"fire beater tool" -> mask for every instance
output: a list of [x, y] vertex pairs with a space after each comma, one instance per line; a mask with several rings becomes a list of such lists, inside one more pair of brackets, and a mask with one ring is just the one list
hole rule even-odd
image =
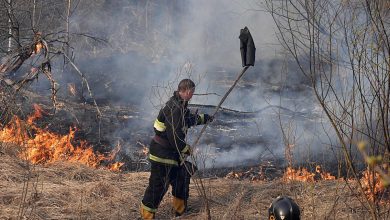
[[[225, 94], [215, 109], [213, 115], [212, 113], [212, 117], [215, 117], [222, 104], [226, 99], [246, 71], [250, 66], [254, 66], [255, 60], [255, 54], [256, 50], [254, 42], [249, 30], [246, 26], [245, 28], [241, 29], [239, 37], [240, 41], [240, 47], [242, 64], [243, 68], [237, 77], [233, 84]], [[192, 146], [193, 150], [196, 147], [199, 141], [206, 129], [208, 125], [208, 123], [206, 123], [203, 127], [199, 134], [197, 138], [194, 142]], [[183, 162], [184, 164], [184, 159]]]
[[[249, 67], [250, 66], [254, 66], [255, 58], [255, 53], [256, 49], [251, 35], [248, 28], [246, 27], [241, 29], [239, 38], [240, 40], [240, 45], [242, 64], [243, 68], [236, 79], [233, 84], [230, 88], [225, 94], [217, 106], [211, 117], [215, 117], [215, 116], [222, 104], [233, 89], [236, 85], [240, 79]], [[211, 217], [209, 205], [206, 192], [201, 178], [194, 178], [195, 182], [198, 187], [198, 191], [205, 202], [205, 208], [207, 215], [207, 219], [211, 219]], [[189, 165], [185, 161], [186, 158], [182, 158], [182, 162], [181, 165], [184, 165], [187, 171], [192, 175], [196, 170], [196, 166], [190, 163]], [[206, 123], [203, 127], [197, 138], [192, 146], [194, 150], [196, 146], [207, 127], [208, 123]], [[194, 154], [190, 154], [194, 162], [195, 162]]]

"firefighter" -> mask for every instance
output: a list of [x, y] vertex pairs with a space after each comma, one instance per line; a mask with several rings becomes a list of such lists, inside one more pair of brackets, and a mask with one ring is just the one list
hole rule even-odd
[[269, 220], [300, 220], [300, 210], [298, 205], [290, 198], [286, 196], [278, 196], [271, 204], [268, 211], [269, 213]]
[[196, 170], [196, 167], [189, 162], [185, 161], [185, 157], [192, 153], [191, 147], [186, 142], [186, 134], [189, 127], [196, 125], [204, 124], [212, 121], [213, 117], [207, 114], [194, 114], [190, 112], [187, 106], [195, 91], [195, 85], [193, 81], [189, 79], [183, 79], [179, 84], [177, 90], [165, 105], [160, 111], [157, 118], [154, 123], [155, 136], [151, 140], [149, 152], [149, 160], [151, 164], [151, 172], [148, 185], [141, 203], [141, 217], [144, 219], [153, 219], [159, 205], [167, 191], [169, 185], [172, 185], [173, 206], [176, 216], [180, 216], [185, 212], [189, 195], [189, 190], [190, 178]]

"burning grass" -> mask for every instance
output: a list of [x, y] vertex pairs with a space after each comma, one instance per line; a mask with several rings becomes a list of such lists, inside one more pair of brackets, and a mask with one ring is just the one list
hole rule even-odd
[[[75, 144], [75, 128], [70, 128], [69, 133], [65, 135], [60, 135], [40, 128], [33, 123], [39, 118], [44, 117], [45, 113], [36, 106], [35, 114], [31, 116], [24, 122], [17, 117], [0, 132], [0, 139], [2, 143], [0, 150], [0, 186], [2, 190], [0, 197], [0, 219], [26, 218], [41, 219], [137, 219], [139, 204], [148, 182], [149, 173], [134, 173], [112, 172], [106, 169], [118, 170], [122, 165], [113, 161], [120, 148], [119, 144], [108, 156], [93, 151], [92, 146], [82, 140]], [[266, 219], [270, 202], [279, 195], [286, 195], [291, 197], [300, 205], [303, 219], [322, 219], [327, 218], [354, 219], [369, 218], [369, 213], [360, 201], [356, 181], [335, 180], [335, 177], [321, 170], [319, 165], [313, 173], [303, 168], [299, 169], [287, 168], [282, 178], [267, 178], [267, 175], [276, 173], [280, 169], [280, 177], [283, 170], [267, 163], [257, 168], [239, 172], [233, 171], [225, 178], [216, 178], [204, 179], [207, 193], [210, 200], [211, 214], [213, 219]], [[191, 194], [189, 203], [190, 213], [181, 219], [205, 219], [205, 214], [202, 209], [203, 202], [196, 192], [196, 187], [192, 182], [191, 187]], [[171, 208], [171, 196], [169, 192], [164, 199], [158, 211], [157, 218], [164, 219], [172, 218], [173, 214]], [[390, 203], [381, 203], [378, 208], [385, 220], [389, 215]], [[99, 169], [103, 161], [110, 161], [104, 169]], [[142, 154], [147, 153], [147, 149], [144, 145]], [[374, 188], [374, 194], [383, 192]], [[367, 190], [372, 188], [366, 185]]]
[[[361, 172], [362, 176], [359, 181], [361, 182], [362, 186], [367, 197], [371, 202], [376, 202], [382, 204], [390, 205], [390, 194], [389, 190], [385, 186], [384, 181], [378, 173], [374, 171], [365, 170]], [[321, 166], [317, 165], [314, 172], [310, 172], [307, 168], [303, 167], [296, 169], [291, 167], [287, 167], [281, 178], [285, 183], [291, 183], [298, 182], [313, 183], [323, 181], [336, 180], [341, 182], [345, 180], [342, 178], [338, 179], [330, 173], [322, 170]], [[256, 181], [261, 181], [265, 182], [276, 178], [276, 176], [272, 177], [266, 173], [264, 167], [260, 166], [258, 169], [252, 168], [246, 171], [232, 171], [228, 173], [225, 177], [227, 179], [243, 180]], [[349, 179], [348, 182], [352, 185], [356, 185], [357, 181], [353, 179]]]
[[34, 104], [35, 112], [24, 121], [15, 115], [12, 121], [0, 131], [0, 142], [16, 144], [23, 147], [19, 155], [20, 157], [29, 161], [34, 164], [46, 164], [58, 161], [64, 161], [77, 162], [92, 167], [99, 167], [103, 161], [107, 164], [106, 168], [115, 171], [119, 171], [123, 163], [114, 161], [116, 155], [120, 149], [120, 144], [108, 155], [106, 155], [94, 151], [93, 147], [84, 140], [80, 140], [76, 146], [75, 141], [75, 134], [78, 128], [72, 127], [69, 128], [69, 133], [65, 135], [61, 135], [38, 127], [34, 123], [37, 119], [42, 118], [46, 113], [39, 107], [41, 106]]
[[384, 182], [379, 173], [375, 172], [376, 171], [365, 170], [362, 174], [361, 180], [364, 191], [370, 201], [390, 204], [390, 194], [389, 189], [386, 189]]
[[337, 178], [328, 172], [326, 172], [322, 171], [321, 166], [317, 165], [316, 168], [315, 172], [310, 172], [306, 169], [308, 168], [303, 168], [295, 169], [291, 167], [287, 167], [285, 172], [283, 176], [283, 179], [288, 182], [289, 181], [295, 181], [312, 182], [322, 180], [334, 180]]

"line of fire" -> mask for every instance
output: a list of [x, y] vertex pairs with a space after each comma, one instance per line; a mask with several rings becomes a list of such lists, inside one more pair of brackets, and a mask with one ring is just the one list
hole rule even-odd
[[[138, 219], [196, 219], [390, 219], [390, 66], [389, 3], [385, 1], [314, 1], [292, 0], [283, 1], [259, 0], [255, 4], [233, 1], [169, 1], [100, 1], [50, 0], [50, 4], [43, 1], [4, 0], [0, 16], [0, 186], [0, 219]], [[186, 189], [177, 189], [188, 180]]]

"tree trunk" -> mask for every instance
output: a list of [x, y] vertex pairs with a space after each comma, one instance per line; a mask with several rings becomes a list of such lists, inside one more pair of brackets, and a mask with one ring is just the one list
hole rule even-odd
[[36, 9], [36, 0], [33, 0], [33, 4], [32, 15], [32, 28], [35, 32], [35, 23]]
[[66, 23], [66, 44], [67, 44], [65, 48], [66, 48], [66, 51], [65, 52], [68, 57], [69, 55], [69, 49], [70, 33], [69, 35], [70, 27], [70, 20], [69, 22], [70, 14], [71, 0], [67, 0], [68, 2], [67, 6]]
[[10, 52], [12, 48], [12, 29], [11, 12], [11, 0], [7, 0], [8, 6], [8, 35], [9, 33], [8, 40], [8, 52]]

